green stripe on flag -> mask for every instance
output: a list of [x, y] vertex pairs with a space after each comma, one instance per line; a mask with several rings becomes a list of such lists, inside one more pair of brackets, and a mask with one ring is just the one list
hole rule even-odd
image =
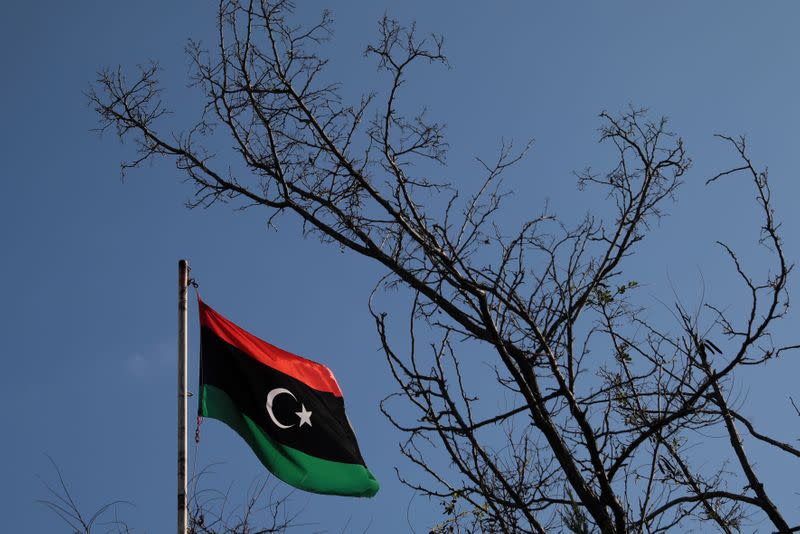
[[277, 442], [249, 417], [239, 411], [229, 396], [222, 389], [206, 384], [201, 387], [200, 402], [200, 415], [222, 421], [236, 431], [251, 447], [259, 459], [275, 476], [294, 487], [316, 493], [348, 496], [373, 497], [380, 487], [377, 481], [364, 465], [336, 462], [315, 457]]

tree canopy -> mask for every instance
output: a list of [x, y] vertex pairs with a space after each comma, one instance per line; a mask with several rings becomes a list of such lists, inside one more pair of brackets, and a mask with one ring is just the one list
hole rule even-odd
[[[774, 339], [771, 333], [789, 310], [788, 280], [793, 268], [785, 254], [767, 171], [752, 163], [745, 137], [718, 136], [730, 148], [734, 163], [706, 179], [708, 187], [718, 187], [735, 175], [746, 177], [755, 198], [761, 242], [770, 262], [767, 271], [751, 271], [722, 235], [717, 245], [750, 305], [740, 314], [710, 300], [690, 309], [679, 301], [667, 305], [670, 314], [650, 314], [626, 262], [670, 208], [692, 163], [682, 138], [670, 130], [668, 120], [638, 108], [600, 115], [600, 140], [616, 162], [600, 172], [591, 168], [577, 174], [577, 189], [590, 191], [598, 207], [575, 225], [545, 207], [511, 232], [503, 222], [504, 174], [521, 161], [531, 145], [504, 144], [494, 160], [480, 160], [483, 177], [474, 190], [441, 177], [448, 150], [444, 127], [424, 105], [411, 114], [402, 102], [404, 86], [417, 63], [448, 65], [442, 36], [426, 35], [387, 16], [379, 22], [377, 39], [366, 48], [387, 88], [349, 102], [331, 78], [324, 52], [332, 33], [332, 17], [326, 12], [312, 25], [294, 24], [290, 1], [221, 1], [218, 13], [219, 41], [211, 48], [191, 43], [192, 81], [206, 98], [194, 124], [180, 131], [167, 121], [155, 64], [127, 77], [120, 68], [101, 71], [90, 95], [102, 125], [138, 147], [136, 157], [122, 165], [126, 171], [156, 157], [172, 160], [195, 188], [191, 206], [209, 206], [222, 201], [264, 211], [270, 222], [284, 216], [300, 219], [306, 234], [378, 263], [385, 273], [375, 291], [400, 288], [410, 296], [407, 318], [390, 317], [370, 298], [370, 309], [388, 367], [398, 386], [380, 407], [392, 423], [407, 436], [399, 451], [418, 469], [398, 474], [409, 487], [444, 502], [444, 517], [434, 531], [654, 533], [699, 528], [737, 533], [754, 521], [778, 532], [795, 532], [796, 511], [779, 509], [748, 444], [758, 442], [795, 463], [800, 453], [789, 437], [766, 435], [749, 418], [735, 394], [736, 380], [747, 380], [747, 368], [766, 365], [799, 345]], [[728, 448], [714, 461], [694, 461], [693, 451], [710, 431], [728, 436]], [[215, 156], [207, 141], [224, 135], [240, 158], [235, 166]], [[481, 354], [482, 371], [463, 355]], [[443, 469], [430, 458], [444, 456], [451, 467]], [[405, 335], [392, 326], [403, 320]]]

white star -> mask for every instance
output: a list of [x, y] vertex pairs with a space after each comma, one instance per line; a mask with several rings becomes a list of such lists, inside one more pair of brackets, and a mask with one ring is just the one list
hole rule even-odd
[[308, 424], [308, 426], [312, 426], [310, 419], [313, 412], [306, 410], [305, 406], [301, 404], [301, 412], [295, 412], [299, 418], [300, 422], [298, 426], [301, 427], [305, 424]]

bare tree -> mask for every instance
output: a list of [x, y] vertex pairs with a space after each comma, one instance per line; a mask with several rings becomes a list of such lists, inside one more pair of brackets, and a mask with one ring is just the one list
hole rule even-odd
[[132, 531], [124, 520], [120, 518], [118, 509], [120, 505], [131, 505], [126, 501], [116, 500], [102, 505], [90, 514], [82, 511], [64, 478], [60, 468], [52, 458], [48, 456], [58, 481], [56, 485], [42, 480], [47, 492], [47, 498], [36, 501], [43, 505], [60, 517], [63, 522], [68, 526], [73, 534], [90, 534], [100, 532], [111, 534], [131, 534]]
[[[189, 504], [189, 527], [186, 534], [261, 534], [284, 533], [300, 527], [308, 530], [309, 524], [298, 522], [302, 510], [290, 510], [290, 495], [278, 491], [271, 483], [270, 477], [264, 477], [254, 482], [247, 491], [242, 506], [231, 502], [230, 492], [206, 487], [203, 481], [210, 473], [209, 468], [205, 468], [192, 477]], [[132, 534], [138, 530], [129, 526], [128, 522], [119, 515], [120, 505], [134, 506], [130, 501], [117, 500], [106, 503], [90, 514], [83, 511], [70, 490], [59, 467], [52, 458], [48, 457], [56, 474], [57, 485], [43, 480], [48, 498], [37, 500], [60, 517], [73, 534]]]
[[302, 528], [310, 526], [297, 521], [302, 510], [290, 510], [289, 503], [290, 495], [281, 492], [271, 484], [271, 476], [263, 477], [251, 484], [246, 494], [244, 504], [240, 506], [231, 503], [230, 491], [223, 491], [214, 487], [207, 487], [202, 481], [210, 475], [209, 467], [195, 474], [190, 482], [191, 491], [188, 506], [189, 510], [189, 523], [188, 534], [262, 534], [283, 533], [295, 528]]
[[[192, 207], [227, 201], [268, 210], [271, 219], [289, 213], [303, 222], [304, 232], [378, 262], [387, 273], [376, 289], [399, 286], [410, 290], [407, 339], [389, 328], [388, 317], [369, 300], [379, 338], [399, 390], [381, 406], [394, 425], [408, 434], [400, 451], [422, 471], [416, 479], [400, 478], [420, 493], [443, 499], [445, 519], [434, 531], [651, 533], [682, 530], [698, 523], [705, 529], [732, 532], [763, 521], [779, 532], [794, 531], [764, 484], [745, 445], [757, 439], [794, 462], [800, 454], [794, 444], [760, 432], [731, 396], [733, 380], [751, 365], [763, 365], [797, 346], [775, 344], [770, 332], [788, 310], [787, 280], [790, 273], [772, 206], [767, 174], [750, 161], [743, 138], [722, 137], [742, 163], [707, 180], [710, 186], [737, 172], [751, 178], [760, 215], [761, 241], [772, 267], [762, 275], [747, 271], [732, 248], [721, 242], [750, 304], [740, 317], [708, 301], [692, 310], [676, 303], [672, 320], [655, 322], [635, 300], [637, 280], [626, 273], [626, 261], [667, 208], [691, 164], [681, 139], [669, 131], [667, 123], [635, 108], [619, 115], [602, 113], [600, 137], [617, 161], [606, 173], [589, 170], [578, 174], [578, 188], [592, 188], [608, 201], [598, 212], [571, 226], [546, 209], [513, 232], [504, 231], [498, 214], [505, 196], [500, 179], [529, 149], [504, 145], [494, 160], [481, 160], [481, 183], [471, 194], [434, 177], [448, 153], [443, 127], [423, 112], [409, 114], [399, 100], [410, 70], [418, 64], [447, 64], [440, 35], [424, 35], [387, 17], [379, 22], [377, 41], [365, 49], [387, 81], [386, 90], [346, 103], [337, 85], [322, 81], [327, 62], [320, 52], [331, 37], [332, 19], [327, 12], [310, 28], [292, 24], [290, 1], [221, 1], [218, 8], [218, 45], [208, 51], [195, 42], [189, 45], [195, 84], [207, 99], [197, 123], [179, 133], [166, 126], [155, 66], [144, 67], [130, 80], [118, 69], [101, 71], [90, 97], [101, 119], [101, 126], [137, 143], [138, 156], [122, 165], [123, 172], [153, 158], [170, 158], [196, 188]], [[728, 434], [731, 448], [711, 461], [695, 462], [689, 452], [711, 428]], [[241, 159], [237, 167], [220, 160], [208, 147], [218, 135], [229, 139]], [[498, 395], [480, 400], [475, 387], [486, 387], [486, 373], [474, 374], [474, 354], [489, 365]], [[391, 408], [394, 398], [417, 414], [409, 420]], [[451, 469], [434, 467], [443, 453]], [[510, 401], [507, 409], [497, 410], [499, 396]]]

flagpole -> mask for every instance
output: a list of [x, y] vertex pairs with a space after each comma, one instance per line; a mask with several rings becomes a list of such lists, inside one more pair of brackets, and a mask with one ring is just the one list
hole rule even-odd
[[186, 429], [187, 415], [187, 346], [188, 342], [187, 329], [188, 281], [188, 273], [189, 269], [187, 260], [181, 259], [178, 265], [179, 276], [178, 285], [179, 306], [178, 355], [178, 452], [177, 459], [178, 491], [177, 495], [178, 513], [178, 534], [187, 534], [187, 504], [186, 500], [187, 486], [187, 433]]

